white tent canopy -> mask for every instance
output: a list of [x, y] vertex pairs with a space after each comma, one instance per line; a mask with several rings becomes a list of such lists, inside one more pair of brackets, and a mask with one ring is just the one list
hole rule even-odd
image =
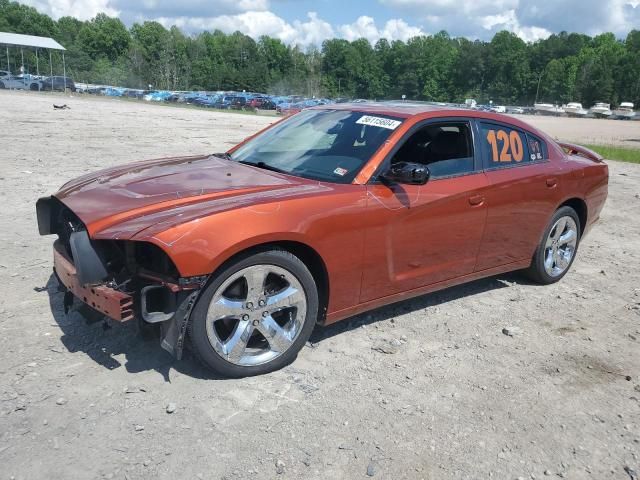
[[[64, 82], [64, 89], [66, 92], [66, 65], [64, 52], [67, 50], [52, 38], [3, 32], [0, 32], [0, 45], [6, 48], [7, 71], [11, 73], [10, 58], [9, 51], [10, 47], [20, 48], [21, 58], [21, 63], [20, 72], [24, 74], [24, 57], [23, 48], [35, 48], [36, 66], [37, 75], [40, 76], [39, 65], [39, 57], [38, 53], [40, 48], [48, 50], [49, 56], [50, 75], [53, 77], [53, 62], [51, 54], [52, 49], [62, 51], [63, 74]], [[38, 86], [39, 90], [41, 86], [39, 82]]]
[[60, 50], [66, 50], [60, 44], [51, 38], [46, 37], [0, 32], [0, 45], [15, 46], [29, 47], [49, 49]]

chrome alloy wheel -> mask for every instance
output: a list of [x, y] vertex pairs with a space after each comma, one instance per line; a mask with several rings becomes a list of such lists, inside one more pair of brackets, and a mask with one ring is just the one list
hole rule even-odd
[[545, 244], [544, 261], [544, 267], [547, 274], [552, 277], [557, 277], [563, 274], [569, 266], [575, 254], [578, 238], [578, 229], [575, 220], [569, 216], [563, 216], [557, 220], [550, 232]]
[[288, 350], [300, 333], [307, 311], [307, 298], [300, 282], [289, 270], [273, 265], [253, 265], [238, 271], [221, 284], [214, 294], [208, 309], [206, 324], [208, 340], [216, 352], [230, 363], [241, 366], [256, 366], [273, 360]]

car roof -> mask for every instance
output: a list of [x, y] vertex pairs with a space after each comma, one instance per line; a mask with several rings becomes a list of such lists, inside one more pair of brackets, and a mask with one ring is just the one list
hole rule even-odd
[[543, 137], [548, 141], [553, 141], [553, 139], [535, 127], [513, 116], [487, 111], [474, 110], [444, 104], [440, 105], [431, 103], [410, 101], [390, 101], [386, 102], [359, 102], [321, 105], [309, 108], [315, 110], [344, 110], [376, 115], [382, 115], [406, 119], [417, 117], [424, 119], [444, 117], [464, 117], [503, 123], [529, 131], [535, 135]]
[[455, 107], [443, 107], [443, 106], [417, 102], [360, 102], [331, 104], [315, 107], [317, 109], [346, 110], [405, 118], [432, 112], [443, 112], [449, 110], [463, 110]]

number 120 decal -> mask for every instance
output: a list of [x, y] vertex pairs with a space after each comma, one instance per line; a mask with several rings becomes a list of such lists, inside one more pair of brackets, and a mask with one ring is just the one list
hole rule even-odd
[[514, 161], [517, 162], [522, 162], [524, 155], [524, 150], [522, 141], [518, 132], [513, 130], [508, 133], [503, 130], [488, 130], [487, 139], [491, 147], [493, 162], [502, 162], [506, 163]]

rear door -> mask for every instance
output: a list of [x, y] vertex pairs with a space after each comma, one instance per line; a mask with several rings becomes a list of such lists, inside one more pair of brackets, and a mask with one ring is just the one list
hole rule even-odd
[[[426, 164], [432, 172], [432, 178], [424, 185], [385, 184], [379, 181], [367, 186], [368, 196], [367, 206], [368, 226], [365, 242], [365, 258], [361, 296], [362, 302], [417, 288], [472, 273], [481, 241], [487, 213], [485, 198], [488, 182], [482, 170], [481, 158], [476, 154], [477, 148], [474, 143], [472, 124], [468, 119], [457, 119], [449, 121], [429, 121], [410, 130], [387, 161], [399, 160]], [[441, 135], [452, 138], [456, 137], [456, 131], [467, 136], [468, 150], [456, 152], [452, 148], [447, 157], [446, 149], [439, 148], [437, 161], [428, 157], [435, 153], [429, 147]], [[430, 153], [425, 157], [420, 149]]]
[[525, 131], [506, 124], [490, 121], [479, 121], [477, 124], [480, 147], [484, 169], [491, 186], [486, 195], [488, 210], [487, 221], [475, 271], [480, 271], [532, 258], [536, 247], [541, 237], [543, 230], [561, 199], [560, 172], [558, 162], [550, 160], [548, 149], [545, 142]]

